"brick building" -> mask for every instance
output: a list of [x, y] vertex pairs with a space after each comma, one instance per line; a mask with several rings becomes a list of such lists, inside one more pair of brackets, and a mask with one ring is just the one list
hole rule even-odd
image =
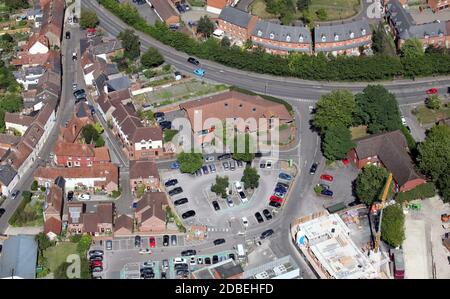
[[149, 0], [153, 9], [157, 15], [161, 20], [163, 22], [168, 25], [172, 25], [181, 23], [180, 22], [180, 17], [178, 14], [176, 9], [173, 5], [170, 0]]
[[68, 202], [68, 232], [73, 235], [78, 234], [89, 234], [94, 237], [109, 236], [113, 233], [114, 204], [110, 202], [108, 203], [98, 203], [94, 211], [86, 211], [86, 204], [79, 202]]
[[137, 220], [139, 231], [144, 232], [164, 232], [166, 229], [166, 208], [168, 205], [166, 194], [163, 192], [146, 192], [142, 198], [137, 204], [135, 211], [135, 219]]
[[143, 160], [131, 160], [130, 163], [130, 172], [129, 176], [130, 180], [130, 187], [134, 195], [139, 186], [143, 185], [146, 191], [160, 191], [160, 179], [157, 167], [155, 161]]
[[432, 10], [433, 12], [437, 12], [448, 8], [450, 7], [450, 0], [428, 0], [427, 2], [429, 6]]
[[228, 6], [223, 8], [221, 12], [217, 21], [218, 23], [218, 28], [224, 31], [227, 36], [234, 40], [239, 44], [243, 44], [247, 40], [251, 39], [252, 32], [258, 20], [258, 18], [247, 13]]

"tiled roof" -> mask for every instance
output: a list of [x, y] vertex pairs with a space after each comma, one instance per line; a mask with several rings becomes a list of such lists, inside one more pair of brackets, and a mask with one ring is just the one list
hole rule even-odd
[[38, 248], [37, 243], [34, 238], [34, 236], [17, 235], [15, 236], [11, 236], [6, 240], [4, 241], [2, 253], [0, 256], [0, 278], [6, 278], [14, 276], [26, 279], [35, 279]]
[[46, 199], [46, 208], [44, 212], [47, 213], [57, 213], [60, 215], [62, 214], [63, 202], [63, 190], [57, 185], [53, 184], [51, 187]]
[[0, 134], [0, 144], [12, 145], [16, 145], [21, 139], [21, 137], [9, 134]]
[[174, 16], [178, 16], [178, 15], [174, 8], [170, 5], [169, 0], [150, 0], [150, 1], [158, 15], [165, 21]]
[[112, 224], [113, 222], [113, 210], [114, 208], [113, 203], [109, 202], [110, 203], [99, 203], [97, 206], [97, 210], [96, 212], [99, 217], [99, 223], [108, 223]]
[[133, 229], [133, 219], [130, 217], [126, 215], [122, 215], [118, 217], [115, 222], [114, 231], [116, 231], [122, 228], [126, 228], [125, 229], [130, 231], [130, 233]]
[[137, 127], [134, 132], [131, 138], [132, 141], [136, 143], [136, 142], [147, 141], [158, 141], [163, 140], [163, 132], [161, 128], [159, 127]]
[[95, 156], [94, 145], [83, 144], [79, 143], [68, 143], [60, 141], [58, 141], [55, 145], [54, 150], [53, 150], [55, 155], [58, 156], [64, 156], [85, 157], [93, 157]]
[[62, 230], [62, 221], [54, 217], [49, 217], [44, 223], [44, 233], [48, 233], [51, 232], [55, 234], [60, 234]]
[[103, 42], [93, 46], [92, 49], [92, 53], [95, 55], [108, 54], [112, 52], [114, 52], [123, 48], [120, 40], [116, 39], [110, 39], [112, 40], [103, 41]]
[[0, 165], [0, 182], [7, 187], [17, 174], [17, 171], [7, 164], [2, 164], [4, 165]]
[[12, 113], [6, 112], [4, 118], [6, 123], [18, 124], [23, 126], [28, 127], [33, 123], [34, 119], [34, 117], [26, 116], [28, 115], [23, 115], [19, 113]]
[[258, 37], [272, 40], [281, 42], [294, 43], [303, 43], [310, 44], [312, 40], [311, 39], [311, 33], [309, 29], [305, 27], [301, 26], [285, 26], [262, 20], [258, 20], [253, 30], [252, 35]]
[[152, 177], [155, 178], [159, 179], [159, 174], [158, 169], [155, 162], [146, 160], [131, 160], [130, 163], [130, 169], [129, 178], [132, 179], [143, 179]]
[[340, 42], [360, 38], [371, 34], [371, 30], [368, 21], [365, 19], [358, 20], [341, 24], [323, 25], [317, 25], [314, 30], [315, 43], [329, 43]]
[[141, 222], [142, 222], [154, 216], [158, 218], [163, 221], [167, 220], [166, 219], [166, 215], [164, 206], [168, 205], [166, 194], [163, 192], [146, 192], [142, 198], [137, 204], [137, 208], [134, 211], [138, 213], [143, 211]]
[[110, 158], [109, 151], [107, 147], [97, 147], [99, 148], [94, 148], [94, 150], [95, 156], [94, 161], [99, 162], [110, 162]]
[[229, 6], [222, 8], [219, 18], [220, 19], [243, 28], [247, 28], [250, 21], [252, 17], [250, 14]]

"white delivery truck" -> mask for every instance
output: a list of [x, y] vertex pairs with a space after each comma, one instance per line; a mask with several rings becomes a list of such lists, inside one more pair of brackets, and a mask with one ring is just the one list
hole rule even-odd
[[245, 260], [247, 256], [246, 257], [246, 252], [245, 252], [243, 244], [237, 244], [237, 248], [238, 260], [241, 260], [239, 261]]

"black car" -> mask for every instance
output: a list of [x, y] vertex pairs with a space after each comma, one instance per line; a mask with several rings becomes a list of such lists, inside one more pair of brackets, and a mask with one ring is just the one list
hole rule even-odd
[[259, 238], [263, 239], [267, 238], [273, 234], [275, 232], [271, 229], [269, 229], [261, 233], [261, 237]]
[[255, 157], [258, 158], [262, 157], [262, 153], [261, 152], [257, 152], [256, 154], [255, 152]]
[[163, 121], [159, 123], [159, 124], [162, 129], [163, 130], [167, 129], [171, 129], [172, 125], [171, 121]]
[[194, 217], [196, 214], [194, 210], [190, 210], [186, 212], [181, 215], [182, 217], [182, 219], [186, 219], [192, 217]]
[[220, 207], [217, 201], [213, 201], [212, 204], [214, 208], [216, 211], [221, 209], [220, 208]]
[[163, 238], [163, 246], [169, 246], [169, 237], [168, 235], [164, 235]]
[[208, 265], [211, 264], [211, 258], [207, 257], [204, 259], [204, 263]]
[[361, 202], [356, 200], [354, 201], [349, 203], [348, 206], [350, 207], [355, 206], [361, 204]]
[[74, 196], [74, 192], [73, 191], [69, 191], [67, 194], [67, 201], [72, 201]]
[[234, 260], [235, 260], [235, 254], [231, 253], [227, 256], [230, 258]]
[[218, 156], [217, 160], [218, 159], [219, 160], [223, 160], [230, 159], [231, 158], [231, 154], [225, 154]]
[[20, 191], [18, 190], [16, 191], [14, 191], [11, 195], [12, 199], [14, 199], [19, 195]]
[[161, 279], [166, 279], [167, 277], [166, 276], [166, 272], [161, 272]]
[[177, 206], [184, 204], [188, 202], [188, 199], [186, 198], [182, 198], [174, 201], [174, 205]]
[[90, 252], [89, 250], [89, 255], [92, 256], [98, 255], [102, 255], [104, 254], [103, 250], [91, 250]]
[[68, 39], [70, 39], [71, 35], [70, 31], [67, 31], [65, 34], [65, 38]]
[[218, 263], [219, 259], [217, 255], [214, 255], [212, 259], [212, 263], [214, 264]]
[[266, 163], [264, 161], [260, 163], [260, 168], [265, 168], [266, 167]]
[[77, 98], [85, 97], [86, 95], [85, 90], [83, 89], [79, 89], [75, 91], [74, 90], [73, 95]]
[[155, 112], [154, 115], [155, 118], [164, 117], [165, 115], [165, 113], [163, 112]]
[[257, 218], [258, 223], [260, 223], [264, 222], [264, 220], [262, 216], [259, 212], [256, 212], [255, 215], [256, 220]]
[[279, 208], [281, 207], [281, 203], [273, 201], [270, 201], [269, 206], [271, 206], [275, 208]]
[[178, 263], [180, 264], [175, 264], [174, 267], [175, 270], [186, 270], [188, 269], [188, 265], [184, 263]]
[[198, 66], [200, 63], [198, 60], [192, 57], [189, 57], [187, 60], [188, 62], [194, 65]]
[[315, 162], [311, 165], [310, 172], [311, 175], [315, 174], [318, 166], [318, 164], [319, 163]]
[[189, 273], [190, 272], [186, 269], [187, 270], [181, 269], [179, 270], [177, 270], [176, 273], [177, 276], [188, 277]]
[[103, 261], [103, 256], [99, 255], [91, 255], [89, 258], [90, 261]]
[[171, 196], [182, 193], [183, 191], [184, 190], [180, 187], [177, 187], [175, 188], [171, 190], [170, 190], [168, 194]]
[[196, 255], [196, 250], [190, 249], [189, 250], [185, 250], [181, 252], [181, 256], [191, 256]]
[[209, 174], [209, 171], [207, 166], [205, 165], [203, 166], [202, 167], [203, 174], [206, 174], [204, 175]]
[[267, 220], [268, 220], [272, 219], [272, 215], [268, 209], [264, 209], [263, 212], [264, 215]]
[[216, 245], [224, 244], [226, 242], [225, 239], [221, 238], [219, 239], [217, 239], [213, 241], [214, 245], [218, 246]]
[[136, 237], [135, 235], [135, 247], [140, 247], [141, 245], [141, 237], [137, 235]]
[[6, 212], [4, 208], [0, 208], [0, 217]]
[[173, 186], [177, 184], [178, 184], [178, 180], [176, 179], [172, 179], [165, 182], [165, 187]]

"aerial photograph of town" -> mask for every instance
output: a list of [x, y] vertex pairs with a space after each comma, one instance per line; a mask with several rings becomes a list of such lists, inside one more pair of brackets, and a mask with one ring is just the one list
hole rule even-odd
[[[450, 279], [450, 0], [0, 0], [0, 279], [152, 279], [175, 284], [170, 292], [178, 294], [246, 293], [269, 294], [280, 289], [275, 279]], [[221, 289], [207, 286], [221, 279]]]

